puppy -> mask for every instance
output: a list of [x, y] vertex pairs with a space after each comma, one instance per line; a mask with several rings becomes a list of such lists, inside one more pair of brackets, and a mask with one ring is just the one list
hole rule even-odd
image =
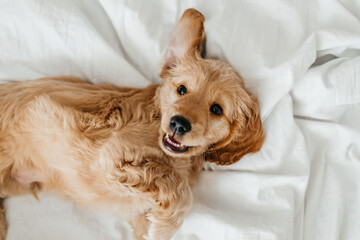
[[[162, 85], [151, 85], [144, 89], [124, 88], [107, 85], [96, 85], [71, 77], [50, 78], [0, 85], [0, 194], [2, 198], [19, 194], [32, 193], [36, 196], [37, 191], [51, 191], [91, 208], [108, 209], [129, 221], [133, 228], [136, 239], [170, 239], [182, 223], [192, 201], [191, 187], [206, 160], [222, 165], [236, 163], [244, 154], [257, 152], [265, 139], [256, 98], [245, 90], [243, 81], [240, 76], [229, 64], [220, 61], [201, 58], [201, 43], [204, 37], [204, 15], [193, 9], [187, 9], [175, 28], [165, 55], [165, 62], [160, 75], [162, 79]], [[2, 234], [4, 239], [6, 223], [2, 215]]]

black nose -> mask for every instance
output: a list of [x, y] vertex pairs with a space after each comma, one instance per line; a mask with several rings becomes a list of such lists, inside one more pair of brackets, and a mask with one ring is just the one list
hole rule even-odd
[[170, 123], [170, 127], [172, 131], [176, 134], [182, 135], [186, 133], [187, 132], [191, 131], [191, 125], [189, 121], [183, 117], [181, 116], [176, 115], [172, 117], [171, 116]]

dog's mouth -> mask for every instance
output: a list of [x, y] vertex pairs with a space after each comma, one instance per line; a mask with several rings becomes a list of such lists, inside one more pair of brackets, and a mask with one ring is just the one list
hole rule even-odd
[[177, 153], [183, 153], [187, 151], [188, 151], [189, 147], [190, 146], [186, 146], [180, 143], [175, 140], [170, 136], [166, 133], [165, 133], [163, 137], [163, 143], [164, 147], [172, 152]]

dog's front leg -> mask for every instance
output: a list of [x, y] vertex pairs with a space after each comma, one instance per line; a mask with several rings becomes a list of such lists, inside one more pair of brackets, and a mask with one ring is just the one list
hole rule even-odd
[[182, 177], [174, 171], [166, 173], [161, 177], [154, 180], [154, 186], [156, 189], [156, 193], [154, 197], [155, 204], [148, 214], [148, 218], [150, 222], [148, 237], [149, 240], [169, 240], [171, 237], [181, 225], [187, 212], [190, 208], [192, 201], [192, 193], [189, 185], [186, 179]]
[[[153, 153], [142, 157], [140, 161], [134, 161], [129, 164], [123, 163], [117, 171], [117, 177], [120, 181], [122, 186], [126, 186], [130, 192], [134, 193], [147, 202], [149, 207], [146, 211], [146, 215], [146, 219], [142, 219], [134, 218], [130, 222], [136, 232], [134, 234], [137, 238], [142, 239], [142, 233], [147, 232], [147, 240], [169, 240], [180, 226], [183, 222], [185, 216], [191, 206], [192, 200], [192, 194], [190, 186], [186, 177], [178, 173], [173, 167], [170, 161], [164, 155], [153, 151]], [[150, 223], [145, 223], [147, 219]]]
[[137, 240], [146, 240], [150, 222], [149, 221], [147, 218], [146, 213], [141, 213], [143, 214], [140, 214], [131, 220], [129, 222], [133, 229], [134, 239]]

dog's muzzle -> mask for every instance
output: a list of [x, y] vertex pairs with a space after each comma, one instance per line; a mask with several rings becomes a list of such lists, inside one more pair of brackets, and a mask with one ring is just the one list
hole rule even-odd
[[163, 144], [165, 148], [172, 152], [177, 153], [183, 153], [187, 151], [188, 151], [189, 147], [182, 144], [173, 139], [173, 138], [166, 133], [163, 137]]

